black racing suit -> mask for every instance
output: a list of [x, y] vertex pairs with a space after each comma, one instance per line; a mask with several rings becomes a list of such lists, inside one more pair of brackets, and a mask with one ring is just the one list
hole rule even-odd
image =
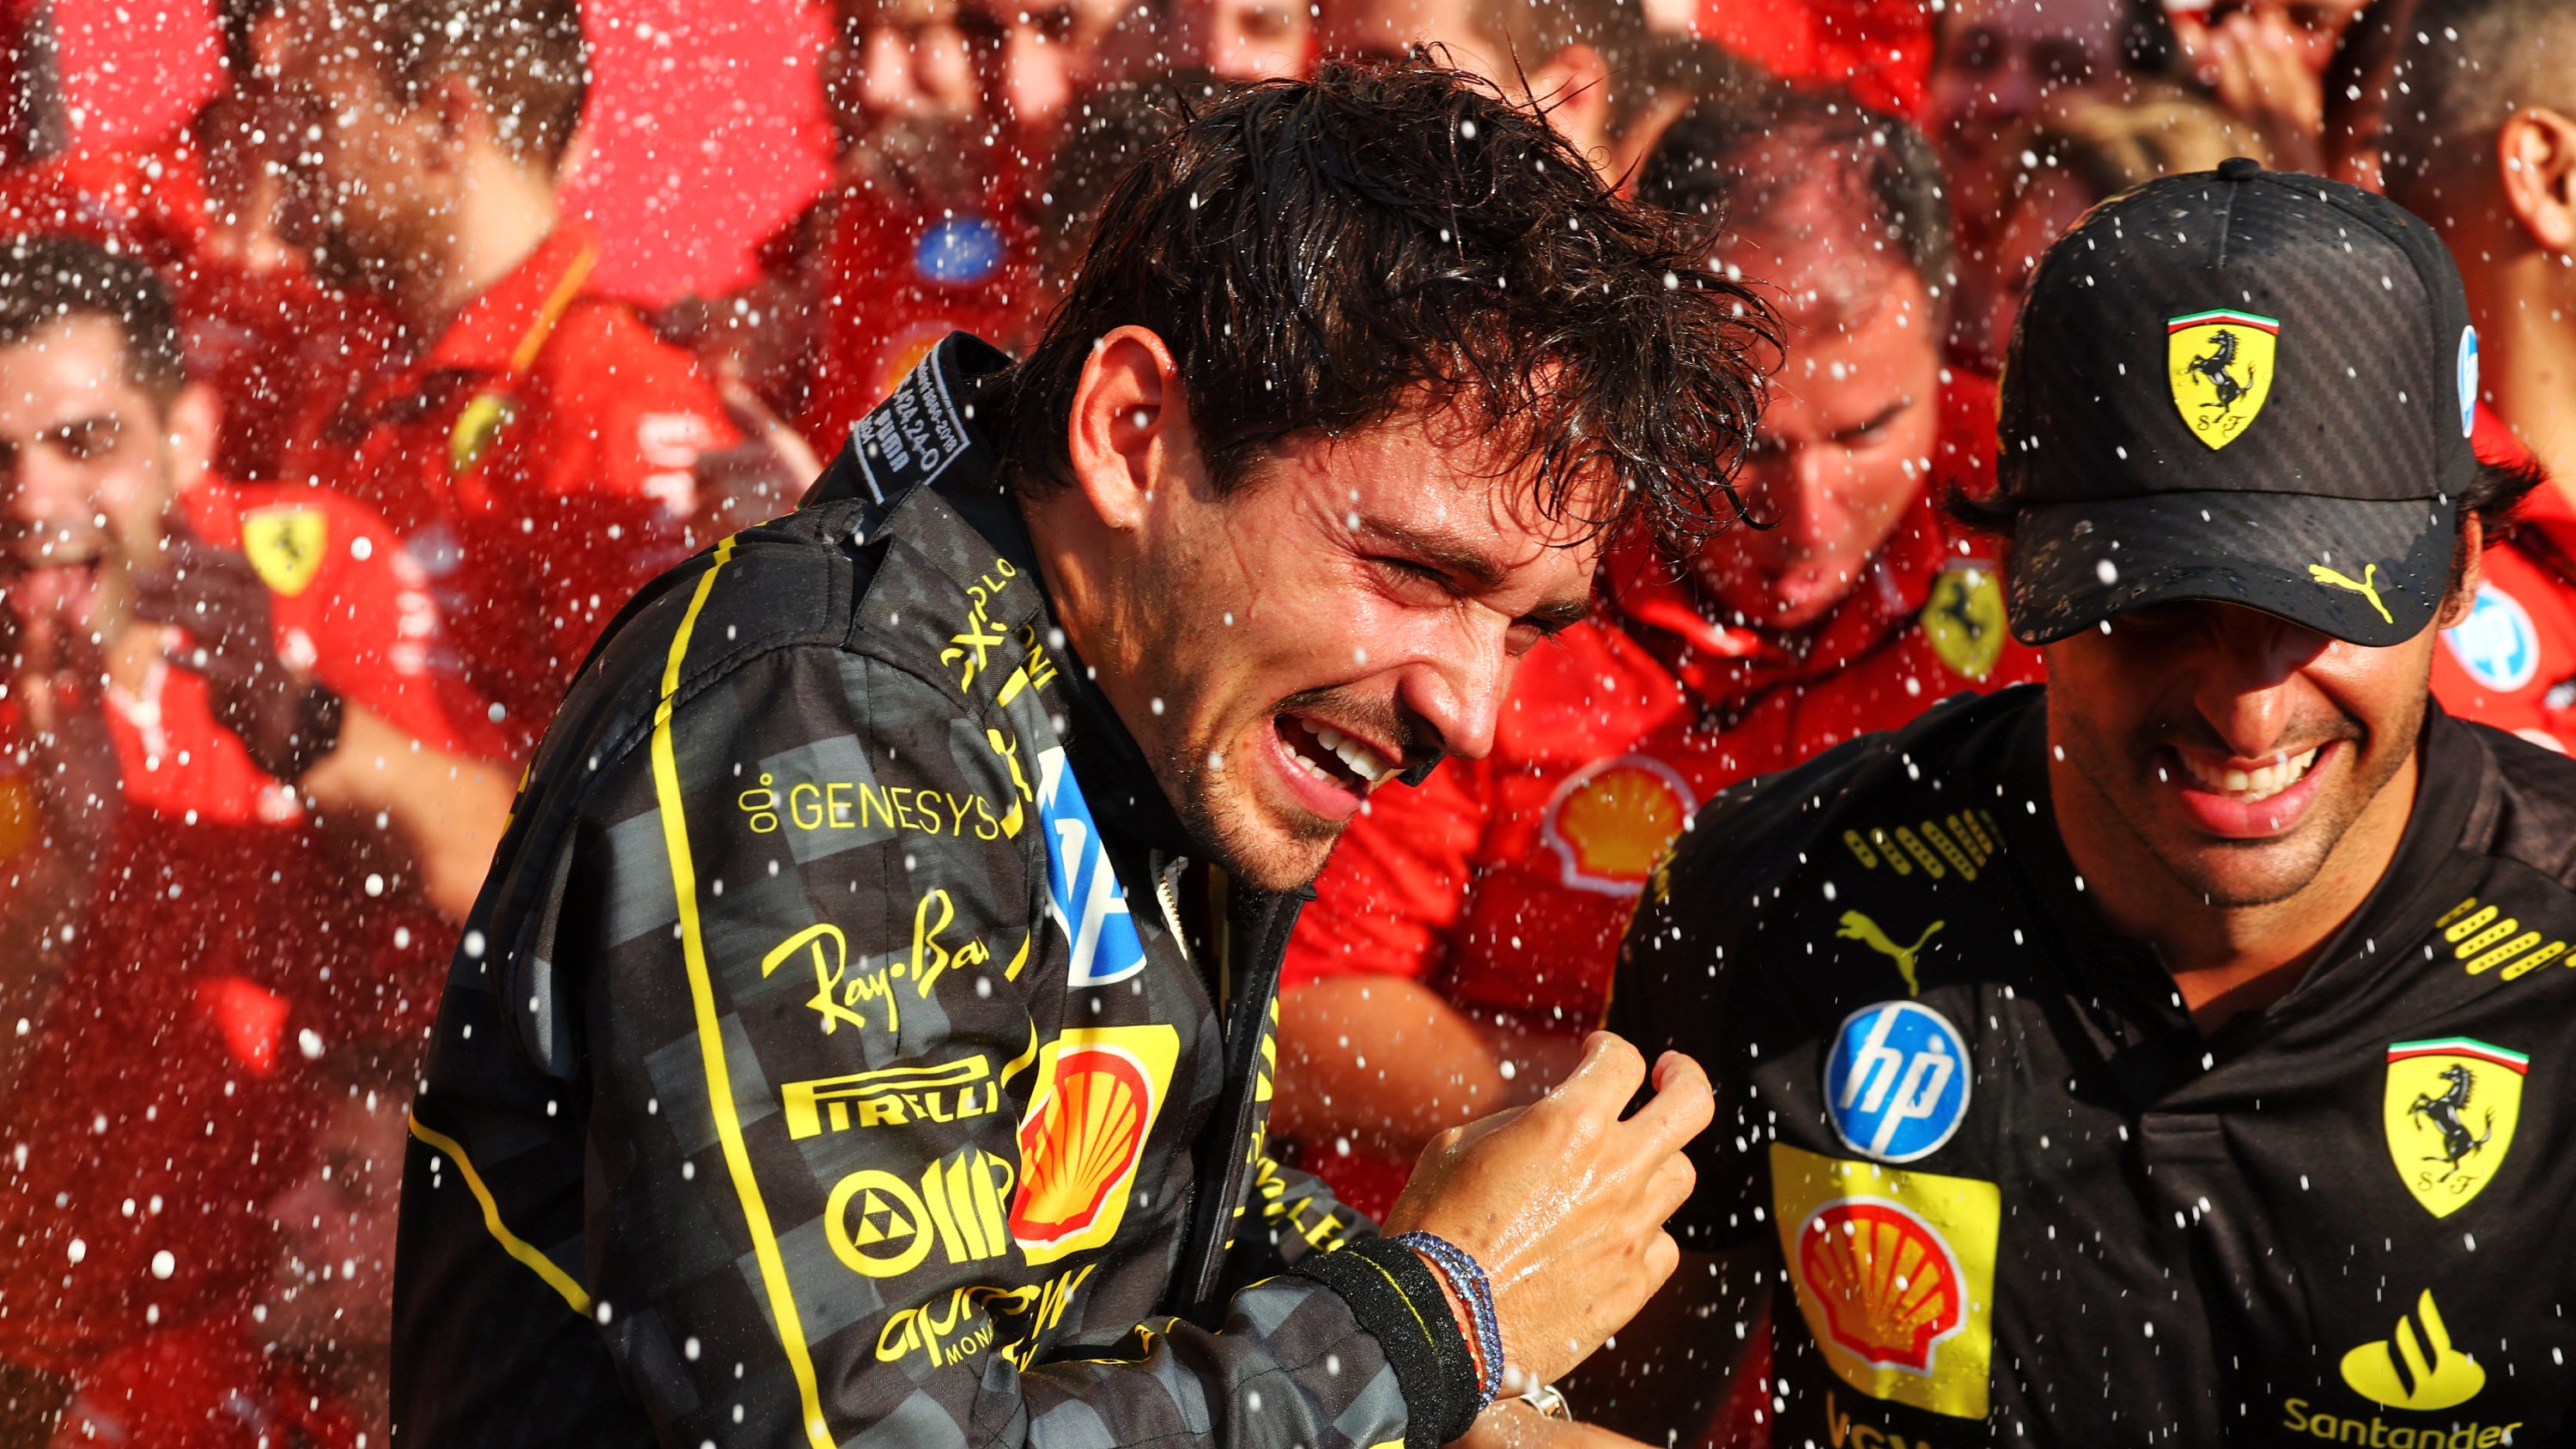
[[1299, 901], [1244, 892], [1194, 865], [1153, 775], [1052, 624], [1032, 551], [975, 412], [1000, 353], [958, 334], [871, 415], [796, 514], [729, 539], [639, 595], [596, 650], [541, 748], [450, 976], [411, 1133], [395, 1291], [394, 1404], [400, 1444], [936, 1445], [1181, 1443], [1422, 1448], [1459, 1429], [1464, 1344], [1435, 1284], [1410, 1255], [1369, 1268], [1374, 1229], [1265, 1151], [1278, 964]]
[[1625, 945], [1609, 1023], [1647, 1051], [1680, 1048], [1707, 1064], [1719, 1094], [1716, 1122], [1692, 1148], [1699, 1186], [1674, 1228], [1686, 1247], [1751, 1255], [1773, 1291], [1772, 1443], [1783, 1446], [2363, 1444], [2397, 1449], [2566, 1443], [2576, 1391], [2576, 1243], [2564, 1206], [2576, 1192], [2576, 908], [2576, 762], [2433, 710], [2412, 817], [2385, 875], [2288, 994], [2203, 1036], [2151, 948], [2110, 926], [2061, 843], [2047, 782], [2044, 689], [1937, 707], [1902, 732], [1869, 736], [1713, 801], [1651, 884]]

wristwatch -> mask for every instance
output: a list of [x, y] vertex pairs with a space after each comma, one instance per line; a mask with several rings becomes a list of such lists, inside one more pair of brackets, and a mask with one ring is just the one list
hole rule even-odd
[[1553, 1384], [1540, 1382], [1517, 1397], [1544, 1418], [1572, 1421], [1575, 1416], [1565, 1395]]

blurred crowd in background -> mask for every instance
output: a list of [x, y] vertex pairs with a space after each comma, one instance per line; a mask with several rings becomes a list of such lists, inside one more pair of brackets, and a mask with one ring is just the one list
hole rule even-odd
[[[480, 955], [460, 932], [523, 765], [587, 649], [638, 585], [716, 538], [787, 509], [858, 418], [952, 329], [1019, 346], [1084, 259], [1087, 223], [1171, 115], [1223, 92], [1351, 58], [1456, 66], [1532, 103], [1628, 195], [1707, 219], [1710, 262], [1774, 299], [1786, 338], [1742, 491], [1757, 518], [1680, 560], [1635, 543], [1612, 553], [1595, 617], [1529, 658], [1490, 756], [1380, 794], [1322, 877], [1291, 954], [1277, 1128], [1357, 1205], [1382, 1211], [1425, 1140], [1554, 1083], [1603, 1009], [1617, 936], [1654, 859], [1711, 793], [1967, 690], [2038, 679], [2037, 656], [2008, 639], [1992, 557], [1940, 507], [1992, 477], [1996, 371], [2037, 256], [2088, 207], [2139, 182], [2240, 157], [2379, 187], [2438, 227], [2466, 271], [2484, 356], [2479, 449], [2576, 479], [2576, 2], [2544, 0], [700, 0], [657, 8], [566, 0], [219, 0], [210, 8], [14, 0], [0, 19], [10, 71], [0, 129], [0, 632], [0, 1444], [382, 1445], [387, 1312], [405, 1108], [440, 981]], [[2544, 489], [2435, 666], [2446, 707], [2553, 745], [2576, 738], [2576, 503]]]

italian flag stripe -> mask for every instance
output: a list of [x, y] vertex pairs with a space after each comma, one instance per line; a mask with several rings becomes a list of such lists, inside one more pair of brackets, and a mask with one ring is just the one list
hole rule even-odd
[[2277, 334], [2281, 325], [2280, 320], [2250, 313], [2228, 310], [2215, 310], [2168, 319], [2168, 333], [2207, 324], [2225, 322], [2246, 326], [2271, 334]]
[[2407, 1058], [2431, 1055], [2450, 1055], [2476, 1058], [2521, 1074], [2527, 1074], [2529, 1056], [2467, 1037], [2452, 1037], [2395, 1043], [2388, 1050], [2387, 1060], [2392, 1063]]

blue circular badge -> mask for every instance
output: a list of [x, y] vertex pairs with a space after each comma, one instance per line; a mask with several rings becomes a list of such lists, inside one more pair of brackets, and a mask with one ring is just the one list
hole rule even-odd
[[2477, 337], [2473, 326], [2464, 326], [2458, 350], [2457, 371], [2463, 436], [2473, 434], [2479, 386], [2479, 361]]
[[926, 279], [946, 286], [973, 285], [986, 279], [1001, 267], [1006, 249], [999, 229], [981, 216], [967, 215], [942, 220], [930, 226], [917, 242], [914, 260], [917, 272]]
[[2480, 583], [2468, 619], [2442, 633], [2443, 640], [2463, 669], [2483, 687], [2501, 692], [2517, 691], [2530, 683], [2538, 670], [2540, 649], [2535, 626], [2525, 608], [2509, 594], [2489, 584]]
[[1912, 1162], [1935, 1152], [1951, 1138], [1966, 1115], [1972, 1077], [1962, 1036], [1942, 1015], [1914, 1001], [1892, 1001], [1865, 1007], [1845, 1020], [1838, 1032], [1825, 1066], [1826, 1108], [1837, 1132], [1851, 1149], [1885, 1162]]

